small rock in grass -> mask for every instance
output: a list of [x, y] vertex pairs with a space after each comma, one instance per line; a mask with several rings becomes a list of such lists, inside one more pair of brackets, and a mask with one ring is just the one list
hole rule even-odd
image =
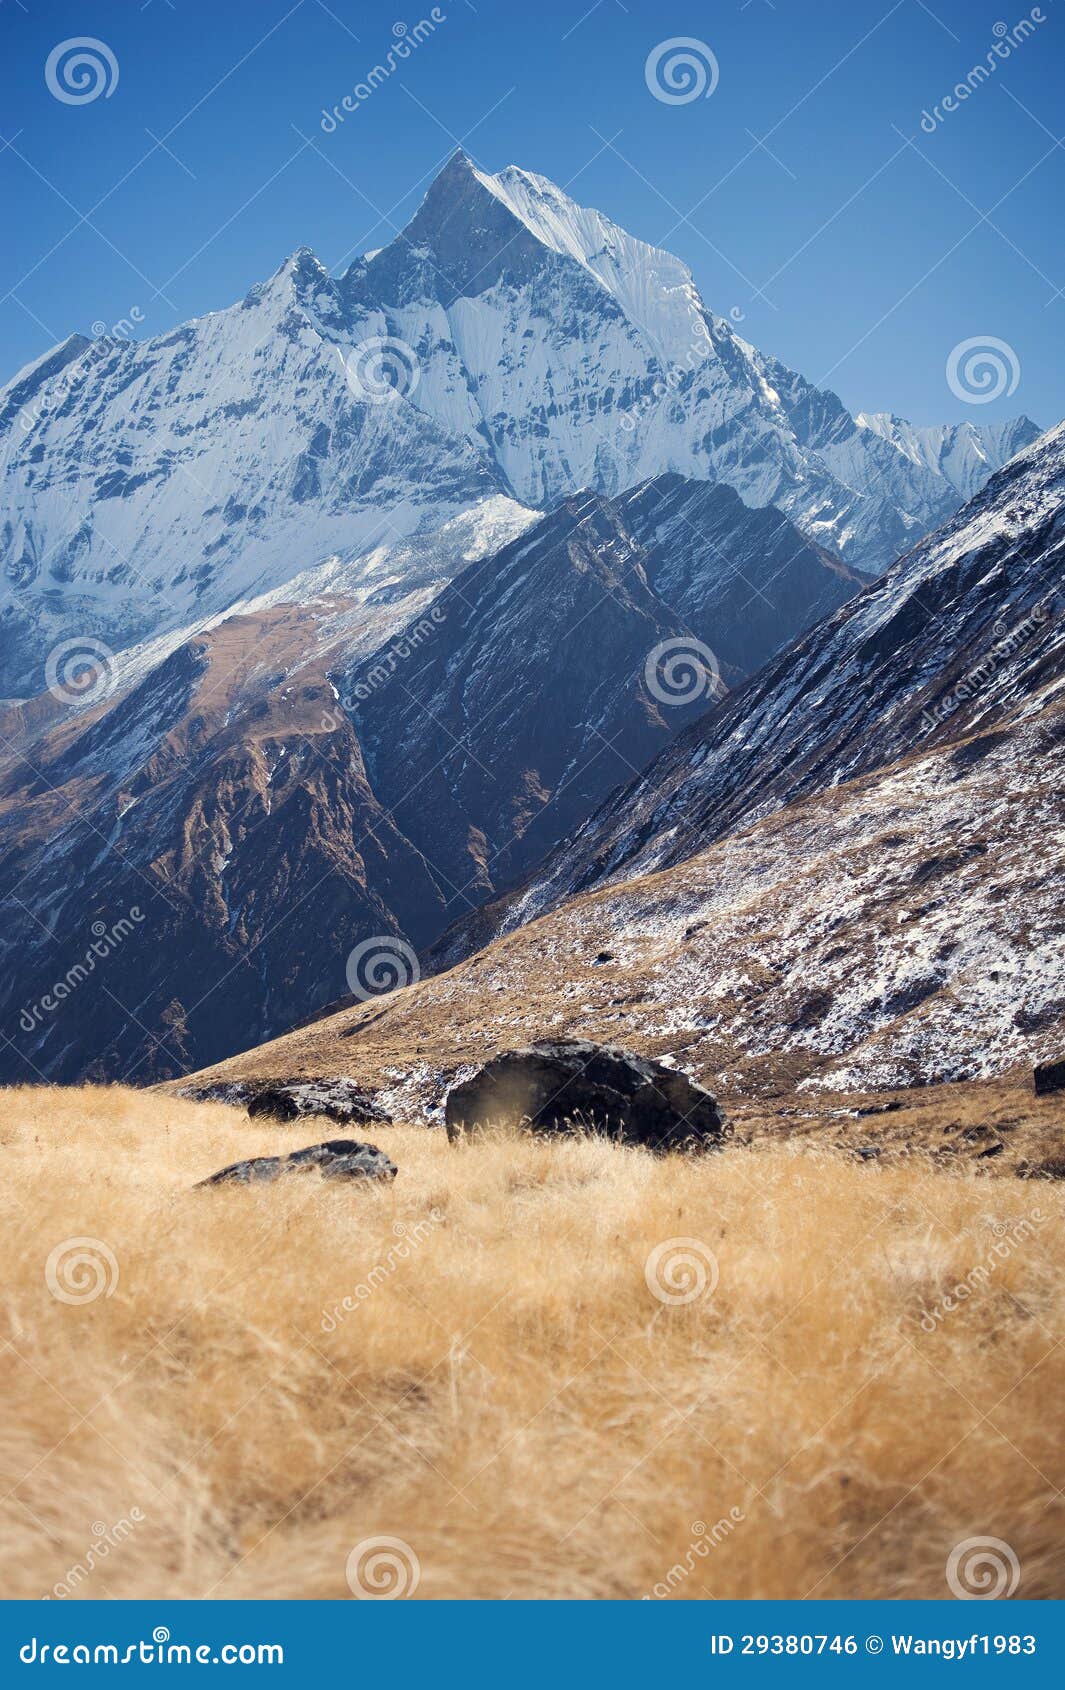
[[1024, 1179], [1065, 1180], [1065, 1158], [1052, 1158], [1037, 1162], [1025, 1162], [1018, 1165], [1016, 1171], [1017, 1177]]
[[398, 1171], [394, 1163], [374, 1145], [343, 1139], [316, 1144], [282, 1157], [276, 1156], [247, 1159], [228, 1166], [196, 1184], [203, 1186], [230, 1183], [246, 1184], [275, 1181], [283, 1176], [319, 1170], [323, 1179], [342, 1180], [365, 1178], [392, 1180]]

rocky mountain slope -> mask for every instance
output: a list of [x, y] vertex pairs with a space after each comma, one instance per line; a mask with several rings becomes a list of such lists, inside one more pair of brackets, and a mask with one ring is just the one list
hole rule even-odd
[[488, 176], [460, 153], [444, 168], [406, 231], [336, 279], [304, 248], [239, 303], [147, 340], [74, 336], [22, 371], [0, 393], [0, 696], [26, 697], [40, 690], [45, 657], [60, 639], [93, 637], [114, 650], [197, 624], [335, 557], [349, 567], [380, 545], [433, 529], [483, 499], [506, 498], [543, 511], [583, 486], [611, 495], [667, 471], [732, 485], [750, 506], [778, 505], [807, 536], [862, 567], [878, 569], [950, 511], [1008, 453], [1036, 433], [1025, 418], [1003, 428], [954, 430], [949, 451], [915, 450], [905, 428], [861, 426], [837, 399], [753, 348], [702, 303], [686, 267], [573, 201], [547, 180], [515, 168]]
[[[399, 886], [412, 931], [433, 932], [443, 902], [429, 870], [375, 800], [347, 720], [326, 717], [334, 696], [319, 665], [273, 688], [272, 665], [284, 666], [291, 639], [307, 640], [298, 612], [280, 611], [230, 623], [179, 648], [115, 706], [54, 731], [4, 768], [0, 815], [4, 844], [4, 1078], [150, 1077], [179, 1071], [205, 1049], [231, 1050], [252, 1026], [266, 1032], [343, 987], [345, 958], [359, 932], [396, 933], [392, 907]], [[285, 922], [286, 913], [304, 906], [303, 921]]]
[[[294, 604], [279, 589], [180, 641], [163, 637], [124, 658], [117, 690], [70, 714], [51, 697], [4, 712], [0, 794], [4, 979], [0, 1073], [6, 1078], [151, 1077], [210, 1061], [290, 1026], [348, 990], [348, 956], [364, 940], [428, 946], [452, 920], [536, 860], [707, 704], [709, 686], [744, 673], [731, 659], [776, 642], [857, 588], [855, 573], [804, 540], [779, 513], [750, 512], [732, 491], [673, 480], [637, 490], [630, 528], [624, 507], [588, 493], [526, 528], [530, 513], [508, 501], [487, 501], [423, 540], [374, 549], [353, 571], [336, 562], [305, 574]], [[688, 700], [650, 689], [648, 663], [671, 642], [691, 651], [691, 623], [727, 655], [704, 673]], [[761, 610], [749, 618], [740, 601], [752, 592]], [[648, 569], [684, 611], [651, 588]], [[660, 565], [667, 537], [674, 573]]]
[[438, 872], [453, 916], [525, 873], [557, 842], [567, 840], [595, 805], [642, 766], [709, 703], [822, 613], [851, 597], [865, 578], [806, 541], [779, 511], [748, 509], [731, 489], [672, 476], [656, 479], [611, 502], [589, 492], [572, 499], [491, 558], [470, 565], [390, 647], [335, 679], [360, 741], [376, 796]]
[[[447, 1089], [497, 1051], [541, 1037], [580, 1037], [618, 1044], [677, 1063], [737, 1107], [753, 1098], [791, 1100], [780, 1126], [799, 1131], [806, 1118], [878, 1139], [891, 1122], [847, 1116], [846, 1109], [883, 1107], [865, 1095], [1017, 1074], [1031, 1098], [1031, 1065], [1059, 1053], [1065, 1041], [1065, 888], [1060, 871], [1065, 709], [1059, 682], [1049, 681], [988, 731], [914, 752], [899, 762], [776, 810], [678, 865], [578, 896], [457, 965], [381, 1000], [344, 1009], [196, 1078], [198, 1082], [343, 1073], [376, 1090], [377, 1101], [401, 1116], [439, 1118]], [[945, 1106], [941, 1138], [924, 1144], [946, 1156], [1013, 1155], [1012, 1129], [1021, 1119], [1015, 1104], [995, 1115]]]
[[1060, 612], [1065, 536], [1065, 425], [1060, 425], [1010, 461], [961, 512], [872, 585], [778, 656], [673, 742], [638, 778], [616, 792], [503, 909], [486, 913], [440, 953], [451, 960], [497, 931], [513, 926], [596, 884], [675, 864], [746, 822], [904, 756], [915, 746], [940, 744], [971, 731], [993, 732], [998, 719], [1061, 674], [1065, 641]]
[[685, 622], [688, 630], [712, 648], [722, 668], [745, 675], [754, 672], [790, 639], [847, 601], [869, 577], [845, 564], [831, 552], [805, 539], [775, 506], [747, 507], [728, 485], [694, 481], [667, 473], [619, 495], [616, 505], [645, 551], [644, 568], [651, 586]]
[[[680, 734], [634, 783], [614, 794], [523, 890], [438, 947], [436, 961], [458, 964], [375, 1004], [345, 1009], [224, 1066], [213, 1078], [343, 1073], [377, 1088], [385, 1107], [434, 1114], [451, 1084], [496, 1051], [545, 1036], [599, 1039], [672, 1059], [727, 1096], [892, 1092], [918, 1085], [967, 1083], [1015, 1072], [1059, 1055], [1065, 1042], [1065, 885], [1061, 873], [1065, 738], [1065, 640], [1058, 611], [1065, 536], [1065, 424], [1022, 453], [953, 521]], [[995, 1122], [946, 1123], [944, 1153], [998, 1157], [1018, 1119], [1007, 1111]]]

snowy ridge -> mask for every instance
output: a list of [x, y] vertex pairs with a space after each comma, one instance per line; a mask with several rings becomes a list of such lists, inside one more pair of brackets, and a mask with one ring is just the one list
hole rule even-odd
[[919, 745], [949, 742], [964, 732], [988, 732], [1009, 712], [1046, 708], [1055, 700], [1065, 657], [1060, 597], [1065, 558], [1065, 423], [1019, 453], [958, 515], [882, 577], [793, 644], [675, 740], [640, 776], [618, 791], [506, 901], [445, 941], [438, 952], [441, 964], [597, 885], [681, 863], [715, 839], [758, 818], [902, 757]]
[[580, 206], [546, 178], [511, 165], [493, 177], [475, 169], [476, 180], [501, 200], [544, 246], [581, 264], [644, 332], [660, 360], [667, 363], [686, 342], [702, 350], [705, 357], [712, 356], [712, 343], [691, 271], [678, 258], [633, 237], [597, 210]]
[[317, 639], [296, 661], [294, 669], [318, 659], [330, 643], [343, 639], [346, 661], [367, 653], [467, 565], [492, 555], [538, 520], [539, 515], [501, 494], [479, 501], [435, 529], [376, 546], [353, 559], [334, 555], [261, 594], [239, 600], [219, 611], [122, 651], [114, 666], [115, 691], [137, 685], [174, 650], [235, 617], [254, 617], [281, 606], [295, 604], [319, 610]]
[[1006, 462], [1030, 442], [1028, 419], [1018, 418], [979, 426], [969, 421], [961, 424], [920, 427], [887, 413], [871, 414], [859, 413], [856, 422], [889, 442], [914, 464], [943, 476], [965, 500], [973, 497], [994, 470]]
[[[513, 167], [489, 176], [459, 154], [443, 169], [404, 234], [336, 279], [303, 247], [239, 303], [143, 341], [73, 337], [20, 372], [0, 394], [0, 612], [4, 628], [0, 696], [31, 696], [42, 688], [44, 656], [63, 637], [94, 635], [115, 651], [196, 624], [293, 581], [334, 556], [347, 566], [374, 549], [432, 531], [480, 501], [500, 496], [542, 511], [585, 486], [610, 496], [665, 472], [730, 484], [750, 506], [776, 505], [805, 533], [860, 567], [879, 569], [957, 506], [960, 496], [1034, 432], [1033, 425], [954, 431], [949, 451], [917, 446], [904, 432], [859, 425], [836, 398], [753, 348], [702, 303], [686, 266], [576, 203], [546, 179]], [[399, 341], [409, 374], [391, 399], [368, 393], [358, 371], [379, 340]]]

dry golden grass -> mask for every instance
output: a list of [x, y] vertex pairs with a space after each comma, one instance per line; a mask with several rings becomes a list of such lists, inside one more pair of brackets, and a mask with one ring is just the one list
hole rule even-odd
[[[116, 1088], [2, 1093], [3, 1181], [5, 1596], [42, 1596], [54, 1587], [91, 1597], [344, 1597], [353, 1547], [380, 1534], [403, 1540], [420, 1564], [419, 1597], [763, 1597], [946, 1596], [946, 1558], [960, 1539], [1003, 1538], [1020, 1558], [1019, 1597], [1063, 1596], [1060, 1406], [1065, 1390], [1061, 1186], [933, 1172], [924, 1161], [869, 1168], [812, 1145], [770, 1144], [693, 1161], [659, 1160], [592, 1141], [550, 1145], [513, 1136], [451, 1149], [440, 1133], [397, 1127], [371, 1135], [401, 1168], [393, 1187], [329, 1186], [315, 1178], [260, 1188], [189, 1189], [193, 1181], [241, 1156], [297, 1147], [336, 1131], [258, 1126], [234, 1110]], [[72, 1237], [104, 1242], [119, 1266], [112, 1294], [79, 1305], [56, 1300], [45, 1281], [48, 1255]], [[683, 1304], [663, 1304], [648, 1290], [644, 1264], [658, 1244], [692, 1238], [717, 1258], [717, 1287]], [[993, 1265], [942, 1321], [920, 1319], [975, 1267]]]

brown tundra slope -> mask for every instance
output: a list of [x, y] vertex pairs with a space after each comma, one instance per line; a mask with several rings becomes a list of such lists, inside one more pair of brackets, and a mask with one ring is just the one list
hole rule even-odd
[[[352, 727], [335, 702], [327, 677], [328, 639], [321, 640], [320, 610], [277, 606], [236, 617], [181, 644], [125, 692], [36, 733], [7, 739], [0, 762], [0, 895], [5, 918], [0, 947], [5, 963], [0, 1071], [5, 1079], [128, 1078], [141, 1084], [242, 1046], [341, 989], [351, 932], [398, 932], [392, 909], [401, 889], [412, 927], [435, 931], [444, 903], [425, 864], [374, 799]], [[313, 908], [313, 923], [284, 923], [280, 915], [303, 899]], [[343, 619], [343, 606], [333, 602], [329, 617]]]

